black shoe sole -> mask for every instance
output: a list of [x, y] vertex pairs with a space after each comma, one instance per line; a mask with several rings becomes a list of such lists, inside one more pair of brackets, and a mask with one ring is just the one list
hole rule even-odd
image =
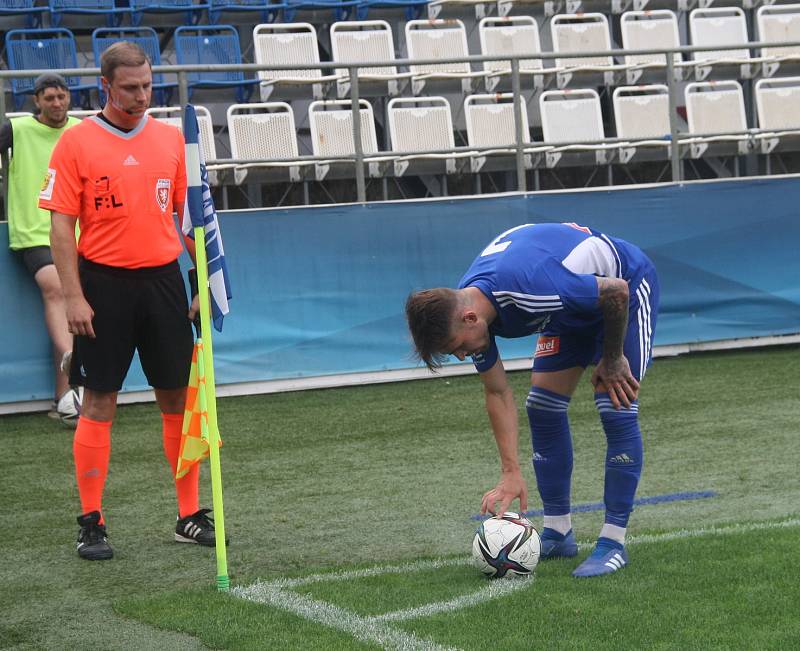
[[91, 561], [102, 560], [108, 560], [113, 558], [113, 552], [108, 553], [104, 553], [89, 555], [79, 555], [82, 559]]

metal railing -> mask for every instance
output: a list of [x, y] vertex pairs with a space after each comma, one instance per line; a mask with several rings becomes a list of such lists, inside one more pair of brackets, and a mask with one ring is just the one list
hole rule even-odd
[[[680, 137], [693, 135], [679, 130], [677, 115], [678, 98], [676, 84], [674, 54], [684, 55], [699, 52], [737, 50], [746, 49], [750, 52], [767, 48], [800, 47], [800, 41], [777, 42], [749, 42], [745, 44], [689, 46], [635, 50], [619, 49], [577, 52], [532, 52], [509, 55], [496, 54], [436, 59], [395, 59], [387, 61], [325, 62], [292, 65], [276, 64], [164, 65], [152, 67], [154, 72], [177, 74], [181, 108], [188, 102], [189, 91], [188, 73], [240, 71], [244, 72], [304, 70], [310, 67], [322, 70], [347, 69], [351, 85], [350, 96], [353, 115], [353, 138], [354, 154], [350, 156], [302, 156], [295, 159], [302, 162], [341, 160], [355, 162], [355, 173], [358, 203], [366, 201], [364, 163], [371, 158], [396, 154], [407, 156], [415, 154], [473, 152], [479, 155], [482, 150], [497, 149], [497, 146], [484, 148], [467, 146], [444, 150], [424, 150], [417, 152], [401, 152], [381, 151], [373, 155], [365, 155], [361, 141], [359, 110], [360, 90], [358, 68], [393, 67], [397, 68], [448, 63], [460, 63], [481, 64], [485, 62], [509, 61], [512, 92], [514, 101], [515, 163], [518, 192], [527, 192], [525, 150], [535, 144], [525, 142], [521, 112], [523, 108], [521, 84], [520, 60], [546, 60], [600, 57], [622, 59], [628, 56], [665, 55], [665, 63], [640, 66], [644, 69], [664, 68], [669, 97], [670, 149], [671, 170], [673, 183], [682, 180], [679, 149]], [[34, 77], [53, 69], [35, 70], [0, 70], [0, 85], [5, 79]], [[623, 143], [635, 144], [636, 140], [621, 138], [608, 138], [592, 142], [584, 140], [559, 142], [557, 146]], [[72, 68], [57, 70], [64, 76], [99, 77], [100, 68]], [[206, 163], [238, 164], [279, 161], [285, 163], [287, 159], [217, 159]], [[784, 60], [791, 57], [761, 57], [756, 55], [749, 59], [737, 59], [728, 63], [742, 64]], [[714, 60], [686, 61], [681, 67], [714, 66]], [[525, 74], [546, 75], [571, 68], [544, 68]], [[4, 120], [6, 112], [5, 92], [0, 92], [0, 121]], [[740, 135], [744, 133], [703, 133], [703, 137]], [[613, 67], [618, 70], [634, 69], [635, 67], [617, 64]], [[746, 133], [775, 132], [771, 130], [748, 129]], [[593, 71], [603, 71], [607, 66], [590, 66]], [[497, 71], [482, 71], [486, 76], [502, 74]], [[4, 151], [2, 168], [7, 169]], [[577, 66], [574, 70], [586, 69], [586, 66]]]

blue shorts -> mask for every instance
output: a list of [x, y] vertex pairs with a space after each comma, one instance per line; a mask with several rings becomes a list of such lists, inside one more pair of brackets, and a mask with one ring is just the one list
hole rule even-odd
[[[629, 363], [632, 373], [637, 380], [641, 380], [652, 359], [652, 344], [655, 333], [659, 302], [659, 285], [655, 270], [651, 270], [640, 280], [631, 284], [631, 294], [629, 306], [629, 319], [623, 351]], [[576, 367], [586, 368], [589, 364], [596, 364], [602, 356], [603, 332], [602, 327], [598, 332], [585, 333], [571, 332], [567, 333], [545, 330], [539, 336], [533, 363], [533, 371], [540, 372], [556, 371]]]

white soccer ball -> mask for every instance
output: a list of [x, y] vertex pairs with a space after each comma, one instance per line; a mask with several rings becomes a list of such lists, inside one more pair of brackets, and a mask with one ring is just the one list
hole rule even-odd
[[81, 408], [83, 395], [83, 387], [71, 388], [64, 393], [58, 401], [56, 410], [60, 420], [68, 426], [75, 427], [81, 412]]
[[541, 541], [538, 533], [530, 521], [514, 512], [506, 512], [501, 516], [495, 516], [484, 521], [477, 530], [473, 539], [472, 554], [475, 565], [483, 573], [492, 578], [532, 574], [538, 562], [541, 548]]

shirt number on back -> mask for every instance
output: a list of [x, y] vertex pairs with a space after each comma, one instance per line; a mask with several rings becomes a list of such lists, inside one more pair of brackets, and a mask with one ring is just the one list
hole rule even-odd
[[480, 255], [480, 257], [485, 257], [497, 253], [505, 251], [512, 242], [512, 240], [501, 241], [513, 232], [519, 229], [533, 225], [531, 224], [523, 224], [507, 230], [499, 235], [484, 249]]

